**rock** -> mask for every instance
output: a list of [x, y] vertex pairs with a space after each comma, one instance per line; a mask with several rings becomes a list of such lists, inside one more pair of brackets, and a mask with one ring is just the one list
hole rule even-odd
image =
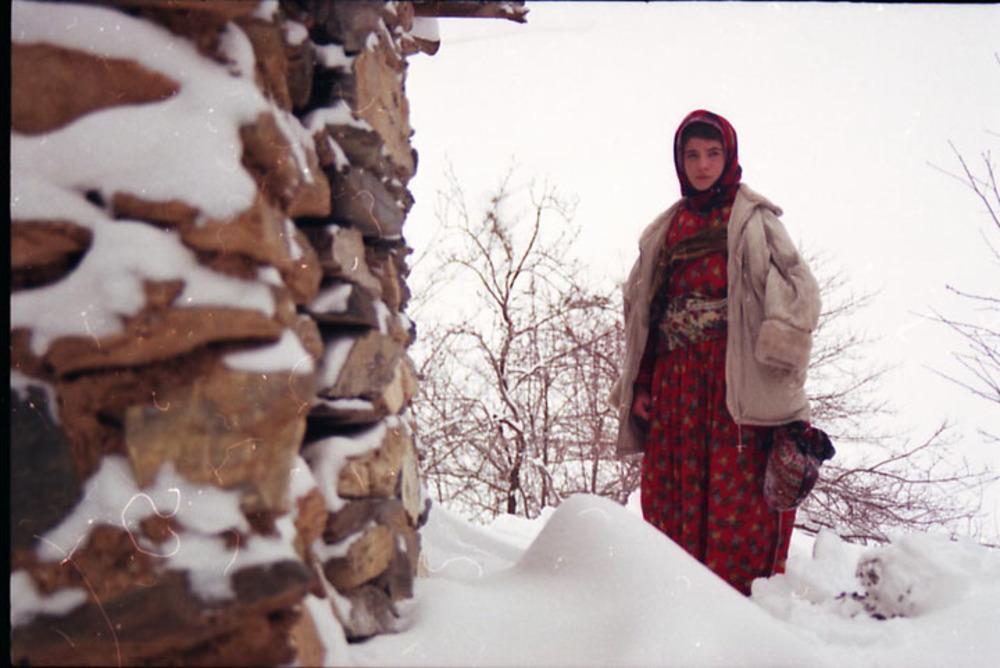
[[31, 338], [30, 332], [23, 328], [10, 330], [10, 355], [11, 371], [19, 373], [29, 378], [51, 385], [56, 382], [56, 377], [51, 368], [39, 357], [35, 355], [30, 344]]
[[12, 386], [10, 396], [10, 461], [17, 464], [10, 469], [10, 537], [12, 550], [33, 548], [40, 536], [57, 525], [76, 504], [82, 493], [82, 480], [72, 457], [69, 441], [63, 427], [53, 415], [59, 409], [48, 400], [56, 397], [40, 385], [34, 385], [16, 392]]
[[347, 53], [356, 53], [364, 48], [369, 35], [378, 29], [382, 11], [381, 3], [353, 2], [329, 3], [322, 0], [299, 0], [298, 5], [303, 5], [315, 23], [316, 27], [315, 35], [317, 42], [326, 43], [331, 41], [342, 45]]
[[252, 16], [238, 18], [236, 23], [248, 38], [253, 48], [255, 59], [255, 72], [258, 85], [267, 97], [274, 101], [281, 110], [289, 111], [293, 108], [288, 83], [289, 62], [282, 27], [277, 24]]
[[339, 543], [364, 530], [366, 526], [375, 522], [378, 516], [379, 507], [387, 501], [383, 499], [359, 499], [347, 503], [342, 509], [337, 512], [329, 514], [322, 535], [325, 544], [332, 545]]
[[378, 577], [389, 567], [394, 555], [394, 532], [387, 526], [377, 525], [365, 531], [358, 537], [353, 539], [345, 557], [329, 559], [324, 564], [324, 573], [329, 582], [341, 592], [357, 587]]
[[397, 199], [387, 188], [379, 177], [365, 169], [351, 167], [344, 172], [335, 172], [331, 174], [332, 204], [331, 216], [338, 221], [343, 221], [357, 228], [365, 238], [375, 239], [398, 238], [401, 234], [405, 211]]
[[351, 502], [341, 511], [330, 516], [323, 538], [326, 543], [333, 544], [349, 540], [351, 536], [362, 533], [369, 526], [376, 525], [390, 529], [394, 537], [392, 541], [393, 553], [376, 583], [386, 591], [394, 602], [413, 596], [413, 580], [417, 571], [419, 556], [419, 536], [407, 510], [398, 498], [383, 499], [365, 499]]
[[386, 592], [382, 588], [372, 585], [363, 585], [342, 594], [351, 604], [349, 619], [343, 620], [345, 632], [350, 641], [360, 641], [379, 634], [394, 632], [398, 629], [398, 622], [396, 609]]
[[323, 535], [328, 525], [329, 515], [324, 498], [317, 488], [313, 488], [305, 495], [295, 500], [297, 508], [296, 518], [294, 523], [297, 531], [296, 544], [296, 550], [304, 560], [310, 546]]
[[316, 362], [321, 361], [323, 354], [323, 343], [320, 331], [316, 321], [307, 315], [301, 315], [296, 318], [293, 328], [304, 348]]
[[303, 232], [314, 248], [325, 276], [334, 279], [341, 279], [357, 285], [376, 298], [381, 298], [381, 281], [372, 275], [367, 264], [365, 246], [361, 231], [337, 225], [329, 225], [322, 227], [304, 227]]
[[[269, 202], [267, 196], [260, 192], [250, 207], [225, 220], [201, 219], [198, 209], [178, 201], [159, 202], [147, 200], [133, 193], [117, 192], [111, 196], [111, 210], [115, 218], [144, 221], [177, 229], [184, 244], [196, 252], [208, 257], [220, 255], [248, 259], [260, 264], [279, 266], [283, 263], [295, 261], [290, 243], [292, 238], [286, 225], [287, 217], [284, 211]], [[256, 273], [256, 267], [251, 267], [251, 272]]]
[[[303, 318], [309, 317], [299, 312], [299, 307], [289, 298], [289, 291], [281, 287], [275, 287], [272, 291], [275, 296], [275, 319], [283, 326], [283, 336], [288, 333], [286, 329], [296, 334], [302, 331], [307, 340], [319, 336], [318, 329], [314, 322], [307, 325]], [[292, 363], [292, 367], [300, 372], [309, 367], [315, 356], [306, 348], [305, 352], [309, 353], [308, 358], [304, 356], [297, 356], [296, 361]], [[252, 342], [256, 347], [266, 347], [268, 342]], [[298, 343], [305, 349], [306, 340], [300, 340]], [[314, 341], [309, 345], [315, 345]], [[245, 345], [239, 342], [240, 346]]]
[[[202, 365], [214, 365], [216, 353], [205, 350], [199, 350], [182, 357], [137, 368], [125, 368], [72, 375], [58, 380], [56, 387], [61, 405], [60, 415], [64, 429], [70, 441], [71, 454], [83, 480], [96, 471], [103, 456], [107, 454], [126, 454], [124, 431], [125, 409], [131, 405], [159, 401], [158, 396], [169, 388], [186, 384], [201, 373]], [[20, 342], [14, 351], [24, 350], [24, 337], [14, 336], [15, 340]], [[18, 359], [24, 370], [31, 366]]]
[[391, 529], [395, 537], [393, 557], [389, 565], [380, 577], [379, 582], [388, 594], [392, 603], [413, 597], [414, 579], [418, 569], [420, 542], [415, 526], [410, 524], [407, 513], [400, 502], [393, 500], [384, 504], [380, 522]]
[[[153, 514], [142, 519], [139, 523], [141, 533], [158, 546], [163, 544], [170, 539], [173, 539], [181, 529], [172, 516], [168, 515]], [[160, 554], [168, 553], [174, 546], [170, 546], [163, 549]]]
[[[409, 212], [414, 202], [412, 195], [403, 185], [412, 177], [412, 172], [400, 170], [385, 149], [385, 143], [381, 136], [372, 130], [353, 124], [337, 124], [327, 123], [319, 135], [316, 143], [320, 164], [326, 168], [332, 168], [339, 172], [344, 171], [344, 166], [338, 163], [335, 152], [327, 148], [331, 139], [339, 146], [350, 165], [385, 177], [381, 183], [404, 212]], [[415, 150], [410, 157], [415, 166], [416, 156]]]
[[294, 303], [298, 305], [306, 305], [313, 301], [317, 295], [321, 284], [323, 275], [316, 252], [303, 232], [289, 222], [286, 226], [284, 238], [291, 251], [288, 258], [275, 263]]
[[11, 129], [15, 132], [32, 135], [56, 130], [91, 112], [117, 106], [150, 103], [164, 100], [179, 92], [179, 84], [163, 74], [149, 70], [130, 60], [97, 57], [84, 52], [47, 44], [24, 44], [14, 41], [11, 46]]
[[[15, 332], [11, 343], [12, 359], [24, 374], [37, 375], [49, 367], [62, 374], [57, 384], [64, 427], [70, 436], [73, 456], [82, 476], [86, 477], [95, 469], [100, 456], [113, 453], [125, 454], [123, 427], [126, 407], [134, 405], [167, 406], [173, 395], [179, 387], [194, 383], [219, 382], [211, 379], [221, 350], [213, 352], [201, 346], [182, 355], [161, 355], [168, 348], [175, 353], [206, 333], [198, 330], [198, 323], [191, 321], [191, 334], [170, 336], [166, 331], [163, 347], [157, 346], [153, 337], [136, 340], [140, 351], [147, 345], [154, 354], [141, 357], [143, 364], [131, 368], [112, 347], [101, 351], [96, 342], [80, 341], [76, 358], [70, 352], [66, 338], [56, 341], [46, 358], [53, 364], [43, 366], [32, 356], [25, 332]], [[312, 392], [312, 377], [284, 373], [268, 375], [270, 397], [284, 406], [282, 411], [305, 415]], [[218, 388], [227, 399], [224, 406], [252, 410], [236, 392], [248, 388], [238, 385], [231, 388]], [[287, 417], [279, 410], [270, 420], [272, 428], [264, 430], [266, 434], [275, 435], [276, 421]], [[218, 323], [238, 324], [239, 318], [224, 318], [225, 311], [216, 311]], [[212, 320], [200, 325], [207, 331], [212, 330]], [[110, 362], [121, 362], [122, 367], [104, 366]], [[279, 325], [274, 331], [277, 335], [282, 331]], [[256, 410], [267, 410], [266, 405]]]
[[95, 600], [102, 601], [112, 600], [137, 587], [150, 587], [158, 581], [161, 563], [146, 551], [138, 548], [134, 536], [120, 527], [97, 523], [63, 561], [39, 562], [36, 554], [21, 555], [19, 566], [28, 570], [41, 595], [50, 595], [59, 590], [77, 588], [90, 590]]
[[184, 244], [196, 252], [203, 264], [222, 273], [248, 280], [257, 279], [259, 264], [277, 268], [295, 303], [306, 304], [315, 297], [322, 275], [315, 252], [306, 236], [292, 224], [283, 211], [268, 203], [263, 195], [259, 194], [253, 205], [230, 220], [200, 220], [198, 209], [179, 201], [160, 202], [147, 200], [128, 193], [117, 192], [113, 196], [111, 202], [112, 213], [116, 218], [143, 221], [177, 229]]
[[406, 527], [417, 526], [410, 522], [403, 503], [397, 498], [366, 498], [349, 501], [339, 512], [329, 514], [323, 535], [323, 539], [326, 544], [332, 545], [346, 540], [353, 535], [361, 533], [369, 524], [379, 524], [388, 526], [398, 533], [403, 533]]
[[[404, 354], [404, 347], [389, 335], [375, 330], [370, 330], [354, 340], [346, 357], [338, 370], [332, 370], [321, 371], [321, 384], [319, 395], [326, 399], [365, 398], [373, 401], [380, 397], [389, 385], [397, 379], [397, 367]], [[324, 374], [331, 374], [337, 372], [335, 381]]]
[[258, 3], [241, 0], [213, 0], [209, 3], [202, 0], [172, 0], [166, 4], [161, 0], [104, 0], [112, 4], [116, 4], [138, 16], [159, 24], [171, 32], [193, 42], [200, 53], [207, 57], [225, 63], [226, 57], [220, 54], [220, 32], [231, 22], [245, 18], [257, 9]]
[[[327, 135], [331, 138], [340, 146], [351, 165], [378, 173], [382, 173], [388, 163], [383, 152], [384, 141], [377, 133], [370, 129], [353, 124], [328, 124], [325, 127]], [[333, 160], [327, 159], [325, 167], [333, 164]]]
[[315, 69], [315, 50], [310, 40], [305, 39], [298, 44], [285, 41], [284, 45], [286, 57], [288, 63], [287, 76], [287, 84], [291, 103], [294, 110], [304, 110], [312, 97], [313, 81]]
[[[403, 33], [412, 31], [415, 12], [412, 2], [395, 3], [395, 25], [399, 27]], [[383, 15], [388, 25], [392, 25], [392, 19]]]
[[327, 433], [332, 429], [345, 426], [371, 425], [387, 416], [384, 410], [377, 409], [372, 402], [362, 399], [338, 399], [330, 400], [317, 398], [311, 408], [309, 413], [310, 427], [323, 433]]
[[350, 283], [334, 281], [325, 288], [321, 288], [315, 300], [306, 309], [315, 321], [325, 327], [335, 326], [340, 327], [360, 327], [377, 328], [378, 322], [374, 299], [369, 291], [355, 287]]
[[[56, 618], [42, 614], [26, 625], [14, 628], [11, 634], [11, 656], [14, 663], [30, 662], [37, 665], [285, 665], [295, 658], [288, 636], [300, 613], [299, 605], [310, 583], [310, 575], [301, 562], [285, 561], [239, 570], [231, 577], [236, 598], [207, 605], [191, 588], [183, 571], [163, 571], [153, 580], [99, 598]], [[100, 583], [102, 574], [112, 577], [121, 570], [110, 563], [101, 572], [87, 568], [87, 581]], [[119, 530], [124, 540], [120, 545], [133, 543]], [[73, 564], [59, 566], [65, 570], [73, 570]], [[141, 552], [134, 551], [134, 557], [141, 559]]]
[[299, 619], [292, 628], [290, 635], [292, 643], [296, 649], [294, 665], [299, 666], [321, 666], [328, 665], [326, 659], [326, 642], [321, 636], [309, 608], [303, 605]]
[[[405, 183], [414, 175], [416, 164], [410, 141], [413, 131], [409, 123], [409, 113], [408, 102], [404, 91], [402, 74], [406, 65], [384, 33], [373, 47], [359, 52], [354, 63], [354, 74], [356, 86], [356, 108], [360, 117], [367, 122], [384, 141], [384, 150], [394, 168], [393, 172], [384, 174]], [[399, 76], [386, 75], [392, 71]]]
[[125, 322], [124, 332], [98, 339], [75, 336], [59, 338], [51, 344], [43, 359], [61, 376], [92, 370], [140, 366], [186, 354], [211, 343], [242, 341], [277, 341], [283, 329], [280, 323], [256, 311], [222, 307], [216, 308], [202, 307], [178, 309], [149, 307]]
[[312, 378], [288, 372], [251, 373], [229, 369], [218, 363], [188, 384], [168, 388], [157, 394], [156, 401], [129, 406], [124, 415], [125, 447], [140, 486], [148, 485], [164, 463], [170, 460], [180, 473], [194, 482], [213, 483], [225, 489], [242, 489], [244, 494], [242, 504], [245, 511], [271, 510], [283, 513], [289, 509], [288, 486], [292, 465], [305, 431], [305, 411], [312, 393]]
[[[337, 580], [329, 580], [342, 590], [344, 585], [350, 587], [357, 583], [373, 581], [387, 592], [393, 602], [411, 597], [413, 593], [413, 580], [417, 572], [420, 542], [416, 527], [400, 500], [396, 498], [382, 499], [364, 499], [350, 502], [340, 511], [330, 515], [323, 537], [324, 542], [332, 545], [349, 542], [355, 536], [365, 536], [375, 526], [388, 528], [392, 534], [392, 556], [385, 554], [391, 541], [379, 542], [388, 536], [384, 531], [368, 540], [376, 547], [369, 545], [353, 554], [349, 550], [346, 558], [328, 560], [325, 566], [328, 574], [333, 573]], [[368, 576], [378, 571], [377, 578]]]
[[135, 194], [124, 192], [117, 192], [112, 195], [110, 209], [113, 216], [118, 219], [134, 220], [154, 223], [159, 226], [180, 227], [193, 227], [198, 219], [200, 211], [195, 207], [179, 200], [157, 201], [145, 199]]
[[[337, 418], [338, 408], [370, 414], [374, 418], [362, 421], [373, 422], [386, 416], [397, 415], [410, 403], [417, 391], [417, 375], [412, 361], [407, 355], [399, 334], [383, 333], [377, 330], [369, 330], [365, 335], [339, 345], [350, 346], [345, 360], [340, 360], [341, 351], [333, 348], [329, 349], [329, 360], [324, 360], [319, 373], [320, 382], [319, 401], [315, 403], [311, 416]], [[325, 366], [339, 363], [339, 369], [331, 370]], [[357, 405], [358, 401], [370, 402], [370, 406]], [[358, 421], [351, 419], [345, 421], [354, 423]]]
[[234, 666], [240, 665], [285, 666], [297, 663], [297, 647], [292, 636], [294, 629], [301, 619], [302, 609], [301, 604], [274, 610], [265, 615], [256, 615], [242, 620], [239, 626], [230, 631], [216, 634], [210, 640], [182, 653], [174, 649], [149, 660], [149, 665], [163, 665]]
[[347, 499], [356, 499], [376, 497], [395, 497], [399, 489], [403, 470], [408, 466], [406, 460], [411, 458], [416, 462], [416, 451], [412, 431], [400, 422], [388, 428], [381, 444], [369, 453], [356, 457], [349, 458], [340, 471], [337, 484], [337, 492], [340, 497]]
[[[426, 519], [428, 510], [425, 501], [423, 483], [421, 478], [419, 466], [419, 456], [414, 442], [413, 447], [405, 451], [400, 470], [400, 490], [399, 497], [403, 508], [409, 519], [409, 525], [413, 527], [420, 527]], [[419, 543], [415, 550], [410, 552], [409, 556], [415, 560], [419, 551]]]
[[372, 274], [379, 279], [382, 287], [381, 291], [382, 299], [393, 312], [403, 312], [411, 294], [404, 280], [409, 271], [404, 258], [409, 251], [401, 243], [391, 247], [377, 246], [369, 246], [366, 250], [366, 258]]
[[10, 252], [11, 256], [11, 289], [15, 290], [40, 286], [58, 281], [73, 270], [85, 252], [89, 249], [93, 236], [90, 230], [68, 221], [27, 221], [11, 220]]
[[294, 303], [300, 306], [304, 306], [314, 300], [319, 292], [319, 287], [323, 281], [323, 271], [319, 265], [319, 259], [300, 228], [295, 228], [292, 237], [292, 242], [297, 245], [301, 252], [299, 256], [291, 256], [287, 260], [278, 262], [274, 265], [279, 271], [291, 298]]
[[387, 415], [398, 415], [407, 407], [417, 392], [417, 375], [412, 360], [408, 357], [401, 357], [396, 363], [391, 381], [383, 387], [381, 393], [373, 399], [376, 407], [384, 409]]
[[330, 185], [321, 167], [312, 141], [296, 143], [297, 151], [292, 144], [293, 138], [281, 129], [281, 125], [289, 126], [299, 121], [291, 117], [279, 121], [273, 113], [263, 113], [254, 125], [243, 126], [240, 130], [240, 136], [244, 146], [243, 164], [256, 179], [261, 190], [290, 217], [312, 216], [321, 217], [330, 214]]

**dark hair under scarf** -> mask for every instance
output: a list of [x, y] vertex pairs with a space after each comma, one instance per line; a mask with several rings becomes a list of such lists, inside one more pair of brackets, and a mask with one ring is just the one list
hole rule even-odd
[[[702, 211], [732, 203], [738, 189], [742, 172], [738, 159], [738, 146], [736, 132], [732, 125], [723, 117], [706, 110], [696, 110], [687, 115], [676, 131], [674, 139], [674, 160], [682, 194], [687, 200], [688, 206], [693, 210]], [[688, 180], [683, 166], [682, 139], [685, 129], [696, 123], [709, 125], [719, 131], [726, 154], [726, 161], [722, 174], [708, 191], [698, 191]]]

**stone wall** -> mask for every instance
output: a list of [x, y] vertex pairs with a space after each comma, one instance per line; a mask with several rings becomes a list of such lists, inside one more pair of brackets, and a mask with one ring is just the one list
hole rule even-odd
[[416, 330], [405, 314], [409, 294], [403, 224], [413, 200], [406, 187], [416, 169], [405, 91], [406, 58], [438, 47], [428, 16], [497, 16], [523, 21], [520, 3], [276, 2], [111, 0], [88, 4], [15, 2], [12, 17], [11, 222], [11, 659], [16, 664], [314, 664], [332, 660], [335, 634], [352, 641], [395, 630], [397, 601], [412, 596], [421, 525], [427, 514], [408, 406], [417, 389], [408, 349]]

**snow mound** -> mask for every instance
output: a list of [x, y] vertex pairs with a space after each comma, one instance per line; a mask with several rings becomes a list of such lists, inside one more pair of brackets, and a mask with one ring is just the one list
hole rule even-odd
[[[466, 582], [473, 582], [511, 567], [520, 557], [530, 542], [513, 532], [516, 525], [511, 523], [503, 533], [477, 526], [439, 505], [435, 505], [430, 512], [427, 523], [421, 530], [422, 541], [421, 558], [423, 569], [428, 576]], [[525, 529], [525, 525], [521, 523], [520, 528]], [[537, 525], [536, 533], [541, 527]]]
[[[357, 665], [534, 666], [831, 666], [803, 639], [734, 590], [632, 512], [611, 501], [590, 495], [569, 498], [553, 513], [537, 537], [512, 566], [470, 578], [470, 571], [451, 566], [418, 583], [415, 602], [409, 612], [411, 627], [400, 635], [377, 638], [352, 650]], [[488, 532], [461, 527], [447, 519], [453, 548], [461, 542], [483, 552], [489, 552]], [[506, 544], [503, 539], [493, 539], [493, 545]]]
[[864, 555], [858, 565], [857, 574], [866, 590], [865, 608], [870, 613], [881, 618], [914, 617], [946, 609], [960, 603], [973, 591], [979, 581], [1000, 583], [1000, 554], [986, 550], [969, 540], [953, 542], [943, 535], [914, 534], [901, 537], [889, 546]]
[[990, 665], [1000, 653], [1000, 639], [995, 632], [995, 616], [1000, 600], [1000, 553], [969, 541], [953, 541], [943, 536], [919, 533], [901, 536], [888, 545], [868, 549], [843, 543], [834, 533], [823, 532], [817, 538], [812, 557], [797, 555], [789, 559], [786, 574], [754, 582], [753, 599], [771, 614], [795, 627], [799, 633], [821, 644], [825, 654], [836, 657], [844, 665], [917, 667]]
[[1000, 553], [969, 542], [956, 542], [924, 533], [902, 536], [889, 545], [871, 549], [846, 543], [833, 533], [821, 533], [813, 542], [798, 535], [786, 574], [755, 581], [752, 598], [744, 598], [640, 518], [637, 509], [592, 496], [573, 497], [538, 520], [504, 517], [483, 528], [436, 505], [422, 534], [425, 577], [418, 580], [415, 599], [403, 609], [403, 632], [346, 648], [350, 665], [435, 666], [616, 666], [730, 667], [847, 666], [862, 668], [980, 667], [994, 664], [1000, 653], [1000, 635], [995, 632], [996, 609], [1000, 609]]

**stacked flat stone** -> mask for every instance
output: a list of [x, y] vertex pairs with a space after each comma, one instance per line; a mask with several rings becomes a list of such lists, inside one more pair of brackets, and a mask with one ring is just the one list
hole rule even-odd
[[329, 0], [102, 0], [89, 3], [15, 3], [12, 10], [11, 197], [11, 660], [18, 665], [318, 665], [338, 660], [336, 644], [396, 630], [396, 602], [412, 595], [426, 510], [408, 406], [416, 391], [415, 370], [406, 352], [415, 331], [405, 312], [409, 296], [403, 223], [413, 202], [406, 186], [416, 169], [405, 91], [406, 57], [438, 50], [434, 16], [480, 16], [525, 20], [521, 2], [333, 2]]
[[[412, 595], [424, 506], [407, 408], [417, 383], [407, 352], [414, 329], [404, 314], [408, 293], [402, 224], [412, 200], [405, 187], [415, 169], [404, 86], [405, 56], [420, 48], [408, 34], [414, 15], [410, 3], [121, 2], [86, 7], [57, 3], [40, 10], [16, 8], [12, 30], [12, 327], [11, 331], [12, 479], [12, 659], [19, 664], [278, 663], [323, 661], [322, 615], [330, 614], [350, 640], [394, 629], [396, 600]], [[173, 114], [181, 97], [204, 105], [197, 122], [214, 123], [212, 89], [197, 99], [181, 57], [157, 62], [115, 55], [113, 43], [82, 45], [44, 37], [95, 23], [122, 42], [150, 39], [139, 50], [181, 50], [189, 61], [220, 76], [253, 102], [228, 143], [232, 159], [177, 168], [162, 137], [152, 143], [165, 164], [148, 188], [123, 186], [134, 165], [103, 156], [93, 173], [64, 174], [45, 165], [66, 159], [58, 147], [72, 146], [78, 164], [82, 127], [115, 114], [142, 123], [137, 111]], [[253, 191], [222, 211], [205, 206], [196, 191], [240, 169]], [[190, 185], [192, 194], [159, 195], [167, 181]], [[200, 174], [185, 181], [184, 167]]]

